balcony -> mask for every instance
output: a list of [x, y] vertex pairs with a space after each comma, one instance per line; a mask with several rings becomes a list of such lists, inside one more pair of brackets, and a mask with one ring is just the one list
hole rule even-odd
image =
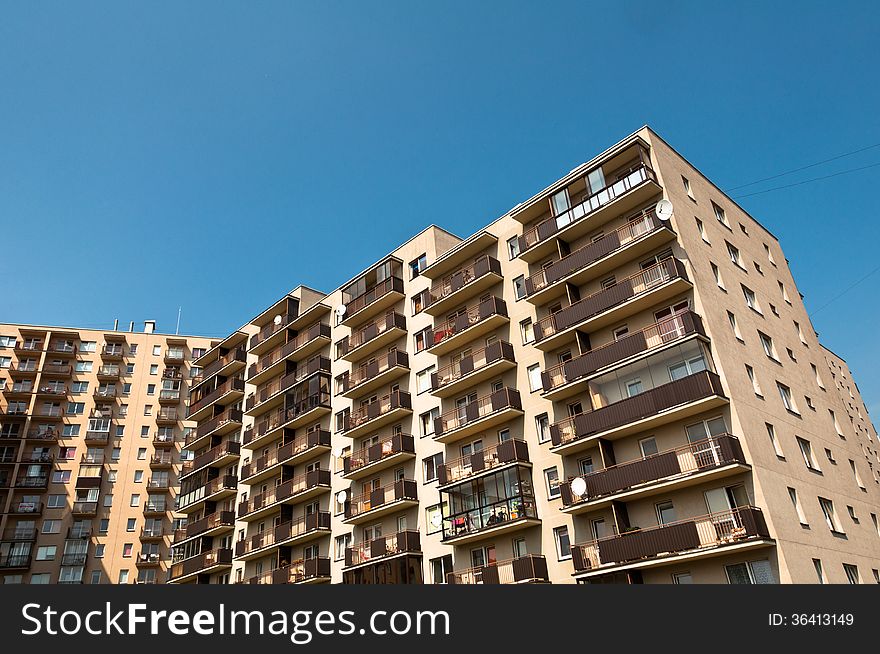
[[527, 445], [525, 441], [512, 439], [497, 444], [464, 457], [448, 461], [438, 467], [437, 473], [438, 481], [440, 487], [458, 483], [476, 478], [486, 473], [498, 471], [508, 466], [519, 464], [531, 466]]
[[55, 357], [66, 358], [71, 358], [75, 356], [77, 352], [76, 346], [70, 342], [51, 342], [47, 350], [47, 353]]
[[166, 365], [182, 365], [185, 361], [185, 351], [181, 348], [172, 348], [168, 347], [165, 351], [163, 360]]
[[490, 428], [503, 424], [523, 415], [520, 393], [515, 389], [506, 387], [443, 414], [434, 419], [434, 440], [443, 443], [451, 443], [461, 439], [484, 431]]
[[154, 470], [169, 469], [173, 468], [174, 461], [172, 453], [168, 451], [160, 451], [153, 453], [150, 459], [150, 468]]
[[47, 428], [43, 427], [29, 430], [26, 437], [28, 441], [47, 443], [52, 443], [57, 441], [62, 435], [62, 430], [54, 427]]
[[160, 448], [165, 449], [174, 447], [175, 441], [174, 435], [171, 433], [165, 433], [155, 432], [152, 441], [154, 448]]
[[285, 401], [293, 403], [286, 407], [282, 406], [271, 412], [244, 432], [243, 443], [245, 447], [254, 450], [268, 443], [277, 438], [281, 430], [285, 428], [295, 429], [306, 425], [319, 419], [331, 411], [331, 400], [329, 392], [320, 392], [295, 402], [289, 398]]
[[266, 455], [258, 457], [251, 462], [242, 466], [240, 472], [242, 483], [252, 485], [277, 474], [281, 466], [292, 466], [300, 462], [330, 451], [331, 441], [330, 431], [316, 430], [298, 436], [293, 440], [274, 449]]
[[118, 390], [114, 387], [99, 387], [94, 390], [93, 396], [96, 402], [104, 402], [116, 400], [118, 395]]
[[536, 263], [552, 254], [556, 249], [556, 238], [572, 242], [594, 231], [617, 216], [624, 215], [649, 201], [661, 191], [652, 168], [644, 161], [638, 161], [633, 165], [606, 175], [606, 179], [618, 180], [586, 196], [579, 202], [560, 214], [542, 221], [524, 232], [519, 239], [520, 258], [530, 263]]
[[165, 491], [170, 490], [170, 482], [168, 476], [161, 476], [157, 477], [151, 477], [148, 479], [147, 486], [148, 490], [153, 491]]
[[564, 512], [575, 514], [606, 507], [614, 501], [627, 501], [726, 477], [747, 471], [751, 468], [746, 462], [738, 438], [728, 434], [722, 434], [649, 456], [605, 468], [560, 485]]
[[194, 580], [198, 575], [212, 573], [232, 568], [232, 549], [216, 549], [196, 555], [172, 564], [169, 575], [169, 583], [178, 583]]
[[272, 571], [272, 584], [308, 584], [329, 582], [331, 575], [330, 559], [325, 557], [316, 557], [299, 561]]
[[257, 385], [261, 384], [268, 379], [279, 374], [284, 368], [283, 363], [290, 359], [303, 360], [319, 352], [330, 342], [331, 330], [330, 325], [319, 322], [313, 324], [288, 342], [263, 356], [248, 368], [248, 382]]
[[169, 505], [164, 502], [150, 501], [144, 502], [143, 513], [144, 517], [164, 517], [166, 513], [170, 509]]
[[103, 468], [96, 473], [98, 474], [86, 475], [81, 474], [77, 476], [75, 487], [77, 490], [84, 489], [89, 489], [100, 488], [103, 480]]
[[30, 567], [32, 555], [30, 552], [25, 554], [12, 554], [0, 555], [0, 569], [7, 570], [24, 570]]
[[[404, 284], [403, 279], [397, 276], [391, 276], [378, 283], [372, 288], [358, 296], [345, 301], [346, 311], [344, 318], [339, 324], [343, 326], [351, 326], [360, 321], [365, 321], [404, 299]], [[343, 291], [343, 296], [347, 295]]]
[[348, 498], [344, 502], [345, 510], [343, 522], [347, 524], [359, 524], [395, 512], [418, 505], [417, 483], [412, 480], [403, 479], [395, 481], [392, 485], [372, 490], [368, 493]]
[[[184, 382], [187, 378], [179, 367], [174, 366], [172, 367], [165, 367], [162, 372], [161, 378], [164, 380], [175, 381], [179, 381]], [[195, 383], [194, 378], [190, 377], [190, 382]]]
[[7, 400], [21, 400], [28, 402], [32, 394], [34, 393], [33, 382], [29, 380], [22, 382], [17, 382], [13, 384], [0, 385], [0, 390]]
[[188, 522], [185, 528], [176, 530], [174, 534], [174, 544], [176, 545], [186, 540], [197, 537], [212, 537], [233, 529], [235, 525], [235, 513], [232, 511], [216, 511], [196, 521]]
[[247, 500], [239, 503], [238, 508], [238, 519], [245, 521], [251, 521], [256, 520], [275, 511], [282, 504], [294, 504], [302, 502], [328, 492], [330, 488], [330, 470], [319, 469], [310, 471], [303, 475], [297, 476], [269, 489], [264, 493], [259, 493], [252, 496]]
[[178, 502], [178, 511], [186, 513], [192, 513], [207, 502], [216, 502], [235, 495], [238, 489], [238, 478], [234, 475], [226, 475], [207, 480], [203, 484], [185, 492], [186, 486], [182, 486]]
[[163, 540], [165, 536], [169, 535], [166, 529], [159, 525], [160, 526], [142, 527], [140, 533], [140, 540], [143, 542], [159, 541]]
[[201, 374], [201, 380], [205, 381], [215, 376], [232, 377], [241, 369], [245, 367], [247, 356], [247, 350], [243, 347], [238, 347], [227, 352], [219, 356], [215, 360], [203, 367]]
[[140, 551], [135, 561], [136, 568], [155, 567], [159, 567], [161, 563], [160, 552], [154, 552], [148, 551], [146, 552]]
[[659, 303], [670, 300], [691, 287], [683, 263], [675, 258], [668, 258], [612, 285], [580, 300], [563, 309], [540, 320], [534, 325], [535, 347], [546, 352], [557, 348], [574, 338], [574, 330], [592, 331], [609, 326]]
[[516, 367], [513, 345], [505, 341], [495, 341], [486, 347], [469, 354], [431, 374], [432, 395], [443, 398], [458, 394], [486, 380], [497, 377], [502, 373]]
[[[29, 412], [26, 405], [19, 406], [17, 405], [7, 405], [6, 409], [0, 407], [0, 417], [13, 418], [27, 418]], [[37, 414], [42, 418], [61, 418], [61, 410], [59, 406], [56, 412], [55, 408], [49, 410], [43, 409]]]
[[178, 389], [161, 389], [159, 393], [158, 401], [160, 405], [176, 405], [180, 403], [181, 395], [181, 391]]
[[330, 514], [326, 512], [317, 512], [297, 519], [282, 523], [274, 528], [253, 535], [237, 542], [235, 546], [235, 558], [242, 560], [248, 560], [266, 555], [269, 550], [279, 547], [296, 545], [310, 541], [330, 533]]
[[525, 284], [528, 300], [539, 306], [565, 293], [565, 284], [572, 284], [577, 286], [611, 273], [623, 264], [646, 255], [675, 238], [675, 235], [665, 222], [659, 220], [652, 209], [641, 213], [618, 229], [542, 268], [527, 279]]
[[440, 316], [462, 304], [468, 299], [488, 289], [502, 281], [503, 277], [500, 262], [492, 256], [483, 255], [467, 266], [461, 268], [434, 282], [427, 292], [424, 311], [433, 316]]
[[121, 369], [119, 365], [113, 364], [108, 364], [99, 366], [96, 373], [98, 380], [105, 381], [115, 381], [119, 379], [121, 374]]
[[412, 530], [406, 530], [360, 543], [345, 550], [345, 566], [348, 568], [361, 565], [410, 553], [421, 554], [420, 535], [418, 531]]
[[652, 355], [691, 337], [707, 338], [701, 319], [696, 313], [686, 311], [652, 324], [640, 331], [632, 333], [542, 372], [543, 397], [555, 401], [585, 392], [590, 378], [613, 367], [625, 365], [647, 355]]
[[97, 515], [97, 509], [98, 503], [93, 501], [74, 501], [72, 509], [72, 515], [79, 517], [93, 517]]
[[406, 319], [404, 315], [391, 311], [378, 319], [352, 331], [351, 335], [343, 338], [336, 343], [336, 358], [348, 361], [355, 361], [391, 344], [406, 334]]
[[101, 358], [106, 361], [121, 361], [124, 356], [124, 346], [120, 344], [105, 344], [102, 348], [100, 354]]
[[109, 424], [107, 429], [95, 429], [87, 430], [85, 438], [85, 444], [92, 446], [101, 446], [108, 445], [110, 441], [110, 435]]
[[27, 516], [32, 517], [42, 515], [44, 506], [41, 502], [25, 501], [23, 497], [15, 497], [9, 509], [9, 515], [14, 516]]
[[402, 461], [411, 459], [415, 457], [415, 441], [413, 435], [403, 434], [395, 434], [384, 437], [375, 443], [361, 448], [343, 459], [343, 478], [354, 480], [370, 475], [394, 465]]
[[582, 413], [553, 424], [550, 428], [553, 452], [563, 455], [580, 451], [593, 444], [599, 438], [610, 440], [641, 432], [721, 406], [728, 401], [724, 394], [719, 375], [708, 370], [704, 370], [586, 413]]
[[[12, 362], [7, 370], [10, 376], [16, 378], [20, 377], [25, 378], [35, 377], [37, 373], [37, 368], [35, 359], [24, 361]], [[69, 364], [66, 368], [70, 369]]]
[[247, 398], [245, 405], [245, 414], [250, 416], [257, 415], [283, 402], [283, 394], [311, 376], [321, 373], [331, 373], [331, 362], [329, 358], [318, 355], [309, 360], [295, 370], [260, 386], [255, 393], [250, 394]]
[[288, 312], [276, 315], [271, 323], [260, 328], [259, 332], [251, 337], [248, 347], [250, 353], [257, 354], [261, 354], [270, 349], [272, 345], [277, 343], [279, 339], [275, 336], [291, 325], [297, 318], [297, 314]]
[[492, 296], [476, 305], [469, 307], [453, 318], [434, 325], [433, 329], [428, 332], [428, 351], [438, 356], [447, 354], [469, 342], [486, 335], [509, 322], [506, 304], [502, 299]]
[[412, 413], [411, 397], [410, 393], [403, 391], [395, 391], [368, 405], [361, 407], [342, 417], [342, 426], [341, 433], [352, 438], [356, 438], [402, 418]]
[[772, 543], [762, 512], [756, 507], [741, 507], [731, 510], [642, 529], [635, 528], [625, 533], [611, 536], [571, 547], [576, 578], [589, 578], [627, 569], [646, 568], [720, 555], [767, 546]]
[[242, 379], [232, 378], [220, 383], [217, 387], [210, 390], [200, 387], [196, 394], [200, 397], [190, 405], [187, 419], [198, 421], [210, 415], [210, 408], [216, 403], [231, 404], [238, 401], [244, 396], [245, 388], [245, 383]]
[[41, 374], [45, 377], [69, 378], [72, 374], [72, 366], [68, 364], [44, 364], [41, 370]]
[[410, 371], [408, 353], [398, 350], [392, 350], [385, 355], [353, 368], [353, 370], [337, 377], [337, 394], [351, 399], [368, 393], [401, 377]]
[[156, 424], [161, 425], [175, 425], [177, 422], [185, 419], [182, 413], [176, 407], [161, 407], [156, 414]]
[[209, 420], [198, 425], [198, 427], [189, 434], [185, 441], [185, 448], [193, 450], [197, 450], [207, 444], [210, 437], [215, 436], [222, 436], [237, 430], [241, 428], [243, 420], [243, 412], [239, 409], [229, 407]]
[[524, 556], [464, 570], [460, 572], [451, 572], [447, 574], [446, 580], [448, 584], [484, 584], [488, 585], [511, 584], [550, 583], [546, 560], [543, 556], [535, 555]]
[[29, 542], [37, 540], [37, 530], [33, 527], [15, 526], [4, 530], [2, 537], [2, 542]]
[[226, 441], [197, 456], [191, 461], [183, 463], [180, 474], [181, 479], [207, 467], [212, 467], [221, 468], [236, 460], [240, 457], [240, 443], [233, 441]]

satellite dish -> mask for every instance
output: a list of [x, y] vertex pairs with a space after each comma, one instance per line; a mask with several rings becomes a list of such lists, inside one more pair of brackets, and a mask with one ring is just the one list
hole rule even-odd
[[344, 504], [348, 498], [347, 494], [348, 493], [344, 490], [337, 492], [336, 498], [338, 503], [340, 504]]
[[440, 514], [436, 513], [431, 517], [431, 522], [434, 527], [439, 528], [442, 524], [442, 517]]
[[573, 495], [578, 497], [582, 497], [586, 492], [587, 488], [586, 482], [583, 477], [577, 477], [572, 480], [570, 485]]
[[282, 320], [282, 316], [279, 314], [274, 317], [273, 322], [276, 326], [281, 324]]
[[335, 311], [336, 315], [339, 319], [341, 319], [345, 316], [347, 309], [346, 305], [342, 304], [341, 304], [336, 307]]
[[667, 199], [662, 199], [657, 204], [655, 208], [655, 212], [658, 218], [662, 221], [668, 221], [672, 217], [673, 211], [673, 204]]

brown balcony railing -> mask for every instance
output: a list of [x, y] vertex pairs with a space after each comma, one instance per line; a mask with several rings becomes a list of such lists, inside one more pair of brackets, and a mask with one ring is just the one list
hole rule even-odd
[[201, 389], [197, 389], [196, 393], [200, 398], [191, 403], [189, 410], [189, 416], [204, 408], [224, 395], [232, 391], [244, 392], [245, 388], [245, 382], [241, 379], [237, 378], [233, 378], [227, 380], [212, 390], [206, 393]]
[[164, 515], [168, 509], [168, 505], [163, 502], [147, 501], [144, 505], [143, 511], [144, 515]]
[[37, 390], [37, 394], [51, 396], [62, 396], [67, 394], [67, 387], [63, 384], [41, 384]]
[[77, 352], [77, 348], [72, 343], [56, 342], [52, 342], [48, 348], [47, 352], [51, 354], [72, 356]]
[[164, 407], [159, 409], [156, 415], [156, 422], [174, 422], [185, 419], [182, 414], [177, 408]]
[[68, 364], [44, 364], [41, 370], [42, 374], [47, 375], [55, 375], [68, 376], [72, 374], [72, 366]]
[[117, 396], [117, 390], [114, 386], [113, 388], [100, 387], [95, 389], [93, 396], [98, 400], [115, 399]]
[[511, 439], [461, 458], [451, 460], [439, 466], [437, 472], [439, 485], [444, 485], [466, 480], [483, 473], [514, 462], [529, 463], [528, 445], [525, 441]]
[[317, 356], [310, 359], [296, 370], [282, 377], [277, 378], [259, 387], [255, 393], [248, 396], [245, 407], [248, 411], [289, 389], [311, 375], [321, 372], [329, 373], [331, 369], [331, 362], [329, 358], [322, 356]]
[[297, 316], [290, 314], [282, 314], [278, 322], [273, 322], [261, 328], [258, 333], [251, 337], [249, 344], [249, 349], [252, 349], [286, 327], [295, 320]]
[[331, 334], [331, 330], [330, 325], [321, 322], [317, 322], [298, 334], [297, 336], [280, 347], [263, 356], [255, 363], [250, 366], [248, 372], [248, 378], [250, 379], [266, 370], [273, 365], [289, 356], [307, 344], [320, 337], [329, 338]]
[[435, 419], [435, 436], [439, 436], [480, 420], [488, 416], [506, 409], [522, 410], [520, 394], [516, 389], [505, 387], [486, 396], [481, 397], [474, 401], [442, 414]]
[[186, 539], [198, 536], [208, 531], [216, 529], [220, 527], [234, 527], [235, 521], [235, 513], [232, 511], [219, 511], [210, 514], [198, 520], [187, 523], [186, 527], [175, 531], [174, 538], [175, 543]]
[[105, 345], [101, 350], [101, 357], [111, 359], [122, 358], [124, 355], [124, 347], [121, 345]]
[[369, 323], [366, 325], [352, 332], [351, 336], [347, 336], [336, 343], [337, 358], [342, 357], [359, 347], [375, 339], [384, 333], [392, 329], [406, 330], [406, 319], [402, 314], [395, 312], [388, 312], [385, 316]]
[[145, 551], [140, 551], [135, 562], [136, 566], [156, 566], [160, 564], [161, 560], [159, 552]]
[[705, 335], [701, 317], [690, 311], [686, 311], [654, 323], [642, 330], [630, 334], [542, 372], [542, 385], [545, 392], [593, 374], [601, 369], [627, 359], [650, 351], [687, 336], [695, 334]]
[[349, 519], [376, 509], [390, 503], [405, 500], [418, 501], [417, 485], [415, 480], [401, 479], [388, 486], [375, 489], [367, 493], [352, 497], [345, 502], [345, 519]]
[[330, 447], [331, 441], [330, 431], [316, 430], [298, 436], [292, 441], [272, 450], [266, 455], [255, 459], [251, 462], [241, 467], [241, 479], [246, 479], [263, 471], [275, 465], [283, 462], [319, 446]]
[[527, 555], [520, 557], [471, 568], [458, 572], [447, 573], [446, 580], [448, 584], [504, 584], [537, 583], [549, 581], [546, 559], [542, 556], [536, 555]]
[[97, 515], [97, 502], [81, 501], [77, 501], [73, 503], [72, 512], [75, 515]]
[[243, 419], [243, 412], [239, 409], [229, 407], [221, 413], [206, 422], [201, 423], [186, 439], [185, 445], [189, 445], [197, 439], [202, 438], [223, 427], [231, 423], [235, 423], [240, 424]]
[[409, 360], [408, 355], [405, 351], [393, 350], [383, 356], [338, 377], [341, 392], [344, 393], [355, 389], [362, 384], [395, 367], [409, 368]]
[[308, 559], [296, 561], [287, 566], [282, 567], [272, 572], [272, 583], [277, 584], [292, 584], [301, 583], [311, 579], [330, 578], [330, 559], [326, 557], [316, 557]]
[[487, 367], [499, 361], [504, 360], [515, 363], [514, 347], [506, 341], [495, 341], [486, 347], [469, 354], [431, 374], [432, 391], [436, 391], [463, 378], [472, 373]]
[[502, 275], [500, 261], [488, 255], [483, 255], [467, 266], [463, 267], [435, 282], [431, 286], [428, 296], [427, 306], [434, 304], [480, 278], [491, 273]]
[[161, 389], [159, 396], [159, 402], [176, 403], [180, 402], [181, 392], [179, 389]]
[[750, 540], [770, 538], [762, 512], [758, 508], [749, 506], [641, 529], [636, 528], [621, 534], [609, 536], [572, 547], [574, 569], [579, 572], [595, 570], [603, 566], [624, 564], [660, 556], [669, 556], [701, 549], [711, 549]]
[[156, 432], [153, 437], [153, 442], [154, 446], [162, 447], [166, 447], [173, 446], [175, 439], [173, 434], [163, 433]]
[[682, 262], [674, 258], [668, 258], [629, 277], [618, 281], [613, 285], [584, 298], [557, 312], [543, 318], [534, 325], [534, 332], [536, 343], [603, 313], [636, 297], [649, 293], [659, 286], [675, 279], [688, 279]]
[[150, 465], [157, 467], [169, 467], [173, 465], [174, 461], [171, 452], [165, 451], [157, 451], [151, 456]]
[[97, 375], [99, 379], [106, 378], [110, 378], [114, 379], [119, 378], [121, 371], [120, 366], [113, 364], [107, 364], [99, 367], [97, 371]]
[[345, 563], [346, 567], [357, 565], [385, 557], [408, 552], [421, 552], [419, 531], [411, 530], [406, 530], [360, 543], [345, 550]]
[[148, 481], [147, 488], [151, 490], [166, 490], [170, 488], [170, 480], [166, 477], [159, 477], [153, 478], [152, 476]]
[[179, 496], [179, 508], [183, 509], [195, 503], [210, 497], [222, 491], [233, 491], [237, 490], [238, 484], [238, 478], [234, 475], [226, 475], [205, 481], [200, 485], [193, 484], [190, 490], [183, 490], [189, 486], [182, 486]]
[[246, 362], [246, 348], [240, 347], [226, 353], [203, 368], [201, 375], [203, 379], [207, 379], [233, 362]]
[[225, 441], [196, 457], [191, 461], [183, 463], [181, 470], [181, 476], [209, 465], [218, 460], [228, 456], [239, 456], [241, 444], [235, 441]]
[[148, 527], [141, 527], [140, 539], [155, 539], [162, 538], [167, 535], [167, 531], [162, 525]]
[[346, 303], [346, 312], [344, 317], [347, 319], [373, 304], [373, 303], [392, 292], [404, 293], [404, 283], [402, 279], [395, 276], [387, 278], [368, 291], [361, 295], [352, 299]]
[[584, 491], [581, 495], [575, 494], [570, 480], [559, 485], [564, 506], [572, 506], [611, 495], [662, 480], [683, 479], [693, 474], [704, 472], [732, 464], [747, 465], [738, 438], [728, 434], [720, 434], [642, 458], [614, 465], [580, 477]]
[[406, 453], [414, 454], [414, 436], [406, 434], [393, 434], [381, 438], [378, 442], [362, 447], [343, 459], [343, 466], [344, 474], [348, 474], [397, 454]]
[[205, 552], [188, 558], [178, 562], [173, 563], [170, 570], [169, 579], [173, 580], [198, 573], [205, 570], [219, 566], [232, 565], [232, 549], [216, 549], [211, 551]]
[[638, 186], [649, 180], [656, 181], [656, 176], [653, 170], [644, 163], [640, 162], [628, 171], [622, 171], [622, 176], [616, 175], [617, 181], [597, 191], [561, 214], [544, 220], [524, 233], [519, 240], [521, 253], [553, 237], [558, 232], [570, 224], [584, 219], [591, 215], [599, 209]]
[[306, 534], [313, 531], [330, 529], [330, 514], [326, 512], [319, 512], [300, 517], [300, 518], [279, 524], [273, 529], [258, 533], [237, 542], [235, 546], [235, 556], [239, 557]]
[[282, 406], [270, 412], [250, 429], [244, 431], [243, 443], [246, 445], [289, 422], [317, 408], [330, 408], [331, 397], [329, 392], [320, 392], [296, 402], [292, 405], [287, 407]]
[[411, 410], [411, 397], [410, 393], [403, 391], [394, 391], [394, 392], [384, 396], [380, 399], [365, 406], [360, 407], [356, 410], [352, 412], [343, 419], [343, 432], [352, 430], [390, 412], [400, 408]]
[[550, 428], [552, 444], [558, 446], [655, 415], [666, 410], [713, 396], [724, 396], [719, 375], [710, 371], [704, 370], [656, 387], [652, 389], [586, 413], [582, 413], [553, 424]]
[[254, 495], [246, 501], [239, 503], [238, 508], [238, 516], [242, 517], [268, 506], [291, 498], [305, 491], [322, 486], [330, 487], [330, 470], [317, 469], [295, 477], [269, 489], [264, 493]]
[[461, 333], [493, 316], [499, 315], [504, 317], [508, 316], [506, 304], [501, 298], [492, 296], [466, 309], [454, 318], [435, 324], [429, 335], [429, 347], [433, 347], [454, 336]]

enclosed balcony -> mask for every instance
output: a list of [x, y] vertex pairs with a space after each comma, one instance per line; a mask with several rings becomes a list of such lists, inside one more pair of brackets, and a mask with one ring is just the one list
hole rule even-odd
[[500, 425], [523, 415], [520, 393], [515, 389], [506, 387], [442, 414], [434, 420], [434, 440], [444, 443], [450, 443]]
[[528, 278], [525, 283], [527, 296], [530, 302], [540, 306], [565, 293], [565, 284], [572, 284], [577, 286], [611, 273], [624, 263], [646, 255], [674, 239], [675, 235], [667, 222], [660, 221], [652, 209], [639, 213], [621, 227], [543, 267]]
[[343, 522], [347, 524], [358, 524], [375, 519], [379, 517], [418, 505], [417, 483], [413, 480], [401, 479], [390, 484], [363, 494], [352, 496], [351, 492], [341, 491], [337, 500], [344, 504], [345, 509]]
[[254, 450], [271, 442], [279, 437], [282, 429], [296, 429], [317, 421], [331, 412], [331, 399], [329, 391], [329, 378], [320, 377], [321, 386], [326, 386], [326, 390], [322, 388], [313, 394], [297, 399], [291, 395], [286, 396], [285, 404], [260, 417], [251, 428], [244, 430], [243, 443], [245, 447]]
[[362, 542], [345, 550], [345, 566], [349, 568], [407, 554], [421, 554], [420, 535], [417, 530], [407, 530], [385, 536], [381, 536], [372, 540]]
[[353, 367], [352, 372], [346, 372], [336, 378], [337, 394], [347, 398], [356, 398], [388, 384], [406, 374], [410, 371], [408, 353], [398, 350], [392, 350], [386, 354], [361, 363]]
[[503, 278], [500, 261], [488, 255], [482, 255], [471, 263], [456, 270], [433, 282], [423, 299], [425, 312], [433, 316], [441, 316], [473, 297], [499, 283]]
[[284, 546], [291, 546], [304, 543], [330, 534], [330, 514], [326, 512], [319, 512], [306, 515], [294, 520], [284, 522], [271, 529], [250, 536], [236, 542], [235, 549], [235, 558], [242, 560], [248, 560], [265, 556], [270, 550]]
[[594, 445], [598, 438], [612, 440], [652, 429], [664, 424], [680, 420], [723, 405], [727, 403], [719, 376], [713, 372], [704, 369], [646, 390], [647, 382], [638, 381], [639, 386], [628, 390], [632, 395], [555, 423], [550, 428], [553, 452], [560, 454], [570, 454]]
[[574, 338], [574, 330], [591, 332], [621, 321], [625, 318], [663, 302], [671, 300], [691, 287], [683, 263], [675, 258], [668, 258], [589, 296], [581, 299], [567, 307], [538, 321], [534, 327], [535, 347], [546, 352], [557, 348]]
[[690, 311], [684, 311], [673, 315], [650, 325], [642, 330], [628, 334], [620, 338], [546, 370], [541, 375], [545, 398], [556, 401], [582, 393], [588, 388], [590, 379], [615, 367], [627, 365], [643, 357], [652, 356], [673, 346], [678, 345], [692, 337], [708, 340], [700, 316]]
[[522, 440], [510, 439], [460, 458], [447, 461], [439, 466], [437, 470], [438, 483], [441, 487], [470, 480], [491, 472], [495, 472], [509, 466], [518, 465], [531, 466], [527, 443]]
[[215, 404], [220, 404], [224, 406], [238, 402], [244, 396], [245, 388], [245, 382], [238, 378], [232, 378], [218, 383], [216, 386], [202, 385], [191, 391], [190, 405], [187, 419], [197, 421], [202, 420], [211, 414], [211, 407]]
[[165, 517], [166, 512], [171, 508], [169, 504], [164, 501], [164, 497], [161, 501], [153, 500], [149, 500], [144, 503], [143, 510], [144, 517], [151, 518], [149, 517], [158, 518]]
[[447, 354], [469, 342], [488, 334], [509, 322], [506, 303], [499, 297], [492, 296], [453, 315], [449, 315], [444, 321], [435, 324], [428, 334], [428, 351], [438, 356]]
[[330, 470], [317, 469], [284, 481], [262, 493], [253, 494], [250, 498], [238, 504], [238, 519], [245, 521], [251, 521], [259, 519], [275, 511], [283, 504], [297, 504], [329, 492], [330, 486]]
[[331, 441], [330, 432], [325, 430], [314, 430], [297, 436], [292, 440], [272, 449], [268, 454], [259, 457], [241, 467], [240, 473], [242, 483], [252, 485], [277, 474], [282, 466], [292, 466], [330, 451]]
[[182, 484], [178, 502], [179, 511], [187, 513], [193, 513], [209, 502], [216, 502], [235, 495], [238, 489], [238, 478], [234, 475], [226, 475], [210, 479], [200, 480], [195, 481], [191, 484]]
[[382, 317], [375, 320], [352, 331], [351, 335], [347, 336], [336, 342], [336, 358], [348, 361], [354, 361], [365, 357], [380, 349], [384, 348], [403, 337], [406, 333], [406, 319], [404, 315], [390, 310]]
[[251, 416], [260, 414], [282, 403], [284, 399], [283, 395], [308, 378], [319, 373], [329, 375], [331, 368], [331, 362], [329, 358], [320, 355], [316, 355], [287, 374], [276, 378], [258, 387], [256, 392], [249, 395], [245, 403], [245, 414]]
[[211, 437], [225, 435], [236, 431], [241, 428], [243, 420], [243, 412], [239, 409], [229, 407], [207, 420], [202, 422], [190, 433], [185, 442], [185, 448], [193, 450], [197, 450], [207, 445]]
[[164, 388], [160, 390], [158, 400], [160, 405], [167, 405], [172, 406], [180, 403], [181, 395], [180, 389]]
[[3, 532], [2, 541], [5, 542], [31, 542], [37, 540], [37, 529], [34, 527], [19, 525], [15, 525], [15, 526], [8, 528]]
[[170, 346], [165, 349], [163, 360], [165, 364], [172, 365], [182, 365], [185, 361], [185, 350], [183, 346]]
[[526, 555], [521, 557], [495, 562], [482, 566], [475, 567], [456, 572], [447, 573], [446, 580], [448, 584], [484, 584], [488, 585], [511, 584], [550, 583], [546, 561], [543, 556], [535, 555]]
[[175, 439], [173, 433], [155, 432], [152, 441], [154, 448], [168, 449], [174, 447]]
[[19, 496], [15, 496], [9, 508], [9, 516], [15, 516], [34, 517], [42, 515], [44, 507], [43, 503], [39, 502], [35, 502], [26, 494]]
[[[593, 232], [612, 219], [630, 212], [654, 198], [662, 190], [651, 166], [646, 147], [638, 142], [623, 151], [614, 154], [602, 163], [582, 172], [580, 176], [553, 193], [549, 200], [550, 216], [527, 228], [519, 239], [520, 258], [530, 263], [536, 263], [555, 252], [557, 239], [572, 242]], [[546, 206], [533, 203], [513, 212], [513, 218], [526, 223], [541, 215], [546, 215]]]
[[233, 530], [235, 525], [235, 513], [232, 511], [216, 511], [196, 520], [188, 522], [185, 528], [174, 531], [174, 544], [176, 545], [186, 540], [198, 537], [213, 537]]
[[339, 431], [348, 437], [356, 438], [400, 419], [412, 413], [411, 394], [404, 391], [395, 391], [379, 399], [341, 416], [339, 422], [341, 423]]
[[402, 261], [392, 257], [356, 279], [342, 289], [342, 302], [346, 309], [339, 324], [350, 327], [356, 324], [367, 321], [404, 299], [404, 283], [402, 277]]
[[209, 574], [225, 570], [232, 569], [232, 549], [216, 549], [193, 556], [173, 563], [170, 570], [169, 577], [169, 583], [180, 583], [188, 581], [193, 581], [200, 575]]
[[576, 578], [588, 578], [629, 569], [646, 568], [755, 549], [773, 544], [762, 513], [759, 508], [747, 506], [731, 510], [645, 528], [635, 528], [622, 534], [610, 536], [571, 547]]
[[505, 341], [495, 341], [484, 348], [463, 356], [431, 374], [432, 394], [438, 397], [444, 398], [459, 394], [476, 385], [489, 379], [496, 378], [506, 371], [516, 367], [513, 345]]
[[101, 349], [100, 356], [105, 361], [121, 361], [125, 354], [125, 346], [121, 343], [106, 343]]
[[181, 479], [191, 474], [209, 467], [222, 468], [239, 459], [240, 455], [240, 443], [233, 441], [225, 441], [208, 450], [209, 451], [200, 454], [191, 461], [183, 463], [180, 475]]
[[161, 407], [156, 414], [156, 424], [161, 425], [175, 425], [177, 422], [185, 419], [182, 412], [175, 407]]
[[72, 508], [72, 515], [79, 517], [93, 517], [97, 515], [97, 510], [98, 504], [94, 501], [74, 501]]
[[110, 385], [108, 386], [102, 385], [94, 390], [93, 395], [96, 402], [111, 402], [116, 400], [118, 396], [118, 391], [115, 385]]
[[691, 442], [686, 445], [642, 458], [613, 465], [573, 479], [560, 485], [564, 512], [575, 514], [607, 507], [614, 501], [629, 501], [739, 474], [750, 470], [737, 437], [727, 434], [720, 434]]
[[30, 550], [20, 553], [16, 549], [16, 553], [0, 553], [0, 570], [25, 570], [30, 568], [32, 557]]
[[330, 342], [331, 330], [330, 325], [322, 322], [317, 322], [308, 327], [282, 345], [261, 356], [259, 360], [248, 368], [248, 382], [255, 385], [261, 384], [272, 377], [281, 374], [284, 370], [284, 362], [291, 360], [301, 361], [310, 357], [319, 352]]
[[415, 440], [412, 435], [404, 434], [390, 434], [371, 444], [365, 445], [343, 459], [343, 477], [347, 479], [358, 479], [375, 473], [404, 461], [415, 458]]

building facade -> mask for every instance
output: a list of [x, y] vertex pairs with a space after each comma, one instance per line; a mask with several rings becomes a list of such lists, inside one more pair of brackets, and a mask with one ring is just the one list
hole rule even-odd
[[846, 363], [819, 343], [778, 241], [646, 126], [464, 240], [432, 225], [329, 294], [299, 286], [192, 362], [201, 376], [188, 388], [191, 429], [183, 438], [186, 461], [180, 470], [167, 580], [172, 583], [835, 583], [880, 581], [880, 478], [877, 436]]

